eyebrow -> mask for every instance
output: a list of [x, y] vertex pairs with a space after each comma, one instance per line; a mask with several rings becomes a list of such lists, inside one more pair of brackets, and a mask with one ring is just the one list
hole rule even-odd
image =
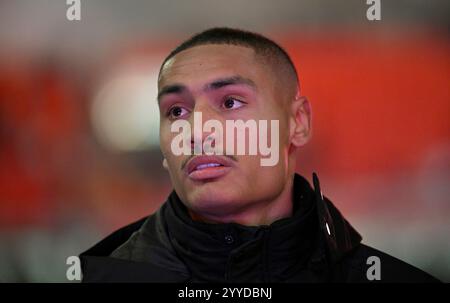
[[[251, 79], [245, 78], [237, 75], [230, 77], [220, 78], [208, 83], [203, 86], [203, 91], [210, 91], [215, 90], [231, 85], [245, 85], [255, 91], [257, 87], [255, 83]], [[158, 93], [157, 99], [159, 103], [161, 97], [164, 95], [175, 93], [173, 94], [180, 94], [187, 90], [187, 86], [180, 84], [174, 84], [168, 85], [163, 87]]]

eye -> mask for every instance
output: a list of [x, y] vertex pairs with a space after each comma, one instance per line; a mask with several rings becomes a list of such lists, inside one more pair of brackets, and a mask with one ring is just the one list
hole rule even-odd
[[182, 107], [178, 106], [174, 106], [168, 111], [167, 116], [172, 119], [175, 119], [180, 118], [184, 116], [188, 113], [188, 110]]
[[224, 108], [227, 109], [236, 109], [241, 107], [245, 105], [245, 102], [239, 100], [233, 97], [227, 97], [224, 102], [223, 105]]

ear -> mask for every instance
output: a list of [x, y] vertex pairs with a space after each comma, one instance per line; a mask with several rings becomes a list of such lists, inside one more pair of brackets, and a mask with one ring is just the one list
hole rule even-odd
[[165, 169], [168, 170], [168, 164], [166, 158], [164, 158], [162, 164]]
[[307, 98], [298, 94], [297, 94], [291, 106], [290, 133], [290, 141], [293, 146], [298, 147], [305, 145], [311, 137], [311, 124], [312, 116], [310, 104]]

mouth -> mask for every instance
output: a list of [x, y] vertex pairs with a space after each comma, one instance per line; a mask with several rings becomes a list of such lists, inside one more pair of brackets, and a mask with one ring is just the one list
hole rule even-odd
[[196, 181], [212, 179], [216, 179], [222, 177], [228, 173], [235, 164], [231, 160], [224, 156], [195, 156], [187, 162], [185, 170], [189, 178]]

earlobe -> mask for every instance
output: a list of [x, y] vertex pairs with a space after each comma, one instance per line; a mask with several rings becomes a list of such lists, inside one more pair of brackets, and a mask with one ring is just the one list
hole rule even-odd
[[166, 158], [164, 158], [162, 164], [165, 169], [168, 169], [168, 164]]

